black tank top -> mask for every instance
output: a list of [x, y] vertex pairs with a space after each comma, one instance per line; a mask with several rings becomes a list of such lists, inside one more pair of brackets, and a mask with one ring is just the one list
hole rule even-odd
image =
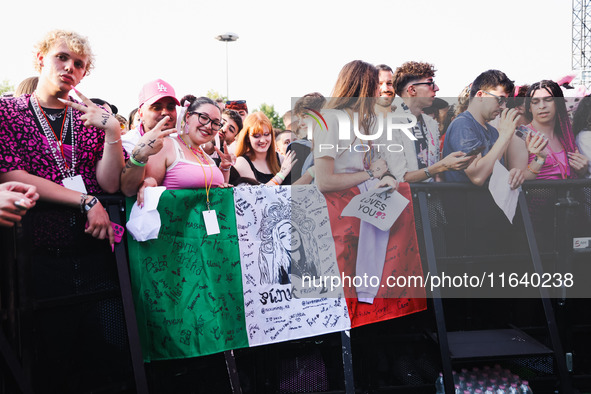
[[[265, 184], [269, 182], [276, 175], [271, 173], [270, 174], [266, 173], [263, 173], [257, 170], [247, 155], [243, 155], [242, 157], [244, 157], [247, 161], [249, 165], [255, 176], [255, 179], [261, 183], [261, 184]], [[290, 185], [291, 183], [291, 178], [289, 173], [286, 178], [282, 183], [282, 185]], [[277, 155], [278, 160], [279, 162], [279, 156]]]

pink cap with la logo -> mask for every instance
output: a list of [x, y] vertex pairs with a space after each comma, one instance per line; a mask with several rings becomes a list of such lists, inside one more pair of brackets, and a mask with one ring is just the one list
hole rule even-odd
[[139, 94], [139, 107], [145, 104], [150, 105], [154, 103], [162, 98], [166, 97], [170, 97], [174, 99], [177, 105], [181, 105], [175, 96], [175, 92], [172, 86], [166, 82], [160, 79], [145, 84]]

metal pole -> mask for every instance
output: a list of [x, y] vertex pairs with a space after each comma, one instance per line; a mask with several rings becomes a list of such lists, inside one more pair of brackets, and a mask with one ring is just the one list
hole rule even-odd
[[229, 100], [229, 81], [228, 74], [229, 76], [228, 65], [228, 41], [226, 41], [226, 74], [227, 90], [226, 99]]

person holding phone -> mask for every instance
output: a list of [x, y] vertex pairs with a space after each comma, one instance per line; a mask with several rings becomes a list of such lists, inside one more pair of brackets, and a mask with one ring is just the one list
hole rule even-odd
[[411, 140], [401, 132], [394, 135], [394, 141], [381, 140], [380, 143], [388, 144], [397, 143], [405, 148], [400, 152], [392, 152], [386, 151], [383, 155], [387, 162], [389, 170], [397, 179], [407, 182], [415, 182], [441, 180], [440, 174], [449, 171], [458, 171], [466, 169], [475, 158], [475, 154], [466, 154], [461, 151], [452, 152], [440, 160], [439, 127], [437, 122], [429, 116], [423, 116], [423, 109], [431, 106], [439, 89], [434, 80], [435, 70], [432, 64], [411, 61], [403, 64], [396, 69], [393, 77], [395, 92], [404, 100], [398, 111], [402, 115], [412, 115], [418, 120], [412, 130], [415, 140]]
[[[514, 109], [506, 109], [505, 105], [509, 94], [513, 92], [514, 84], [504, 73], [498, 70], [489, 70], [480, 74], [471, 85], [469, 104], [467, 110], [456, 117], [448, 129], [445, 140], [443, 154], [447, 155], [458, 151], [467, 152], [484, 145], [483, 149], [465, 170], [447, 172], [445, 176], [446, 181], [472, 183], [481, 187], [487, 182], [493, 171], [494, 166], [497, 161], [503, 162], [503, 157], [514, 134], [519, 117], [519, 113]], [[525, 179], [522, 169], [510, 165], [509, 178], [509, 184], [512, 190], [518, 188]], [[500, 115], [499, 130], [488, 123]]]
[[525, 140], [514, 134], [508, 149], [508, 161], [510, 165], [524, 170], [526, 179], [564, 179], [584, 177], [588, 170], [589, 159], [580, 153], [576, 145], [574, 136], [568, 115], [562, 90], [558, 84], [549, 80], [542, 80], [531, 85], [526, 94], [525, 110], [527, 115], [531, 117], [532, 122], [519, 128], [518, 132], [525, 136]]

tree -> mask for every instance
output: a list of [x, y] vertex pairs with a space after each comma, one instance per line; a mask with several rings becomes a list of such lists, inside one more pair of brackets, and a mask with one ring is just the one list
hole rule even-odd
[[1, 84], [0, 82], [0, 95], [4, 95], [6, 93], [10, 92], [14, 93], [15, 89], [13, 85], [10, 84], [9, 80], [3, 80]]
[[[278, 129], [285, 129], [285, 125], [284, 125], [282, 117], [278, 114], [274, 108], [274, 105], [269, 105], [263, 102], [258, 110], [262, 111], [271, 121], [273, 128]], [[253, 111], [256, 112], [257, 110]]]
[[214, 101], [218, 99], [222, 99], [224, 102], [227, 101], [227, 97], [223, 96], [218, 92], [210, 89], [207, 93], [206, 96]]

